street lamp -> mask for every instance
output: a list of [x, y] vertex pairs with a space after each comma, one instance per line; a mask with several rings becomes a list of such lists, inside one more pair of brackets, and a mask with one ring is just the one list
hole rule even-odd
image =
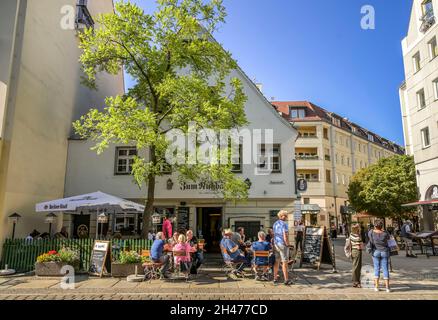
[[49, 236], [51, 237], [52, 224], [55, 220], [57, 216], [53, 213], [48, 213], [50, 214], [47, 214], [45, 219], [45, 223], [49, 224]]
[[101, 224], [100, 237], [102, 240], [103, 236], [103, 224], [107, 223], [108, 221], [108, 216], [104, 213], [106, 212], [103, 212], [97, 216], [97, 222]]
[[10, 220], [13, 224], [12, 240], [14, 239], [15, 235], [15, 231], [16, 225], [18, 221], [21, 217], [22, 216], [17, 213], [14, 213], [9, 216], [9, 217]]

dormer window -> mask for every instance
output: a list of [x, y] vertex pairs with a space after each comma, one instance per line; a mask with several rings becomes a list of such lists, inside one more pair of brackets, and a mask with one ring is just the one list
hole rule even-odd
[[293, 118], [297, 118], [301, 119], [305, 118], [306, 114], [306, 109], [301, 107], [290, 107], [289, 112], [290, 110], [290, 117]]
[[374, 136], [370, 134], [368, 134], [368, 140], [372, 142], [374, 142]]
[[334, 118], [332, 118], [332, 123], [337, 126], [340, 127], [340, 119]]
[[420, 31], [424, 33], [425, 32], [435, 23], [435, 19], [434, 14], [432, 0], [424, 0], [422, 3], [422, 12], [423, 14], [421, 18], [420, 17], [421, 22]]

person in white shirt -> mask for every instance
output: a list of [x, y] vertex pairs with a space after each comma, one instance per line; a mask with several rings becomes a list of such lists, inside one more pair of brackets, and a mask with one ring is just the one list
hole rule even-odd
[[413, 230], [411, 221], [410, 220], [406, 220], [401, 228], [401, 237], [405, 245], [406, 255], [406, 257], [417, 258], [417, 256], [413, 254], [413, 243], [411, 239]]

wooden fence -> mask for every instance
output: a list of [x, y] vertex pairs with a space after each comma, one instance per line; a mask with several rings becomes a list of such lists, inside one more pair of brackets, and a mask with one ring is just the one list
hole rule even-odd
[[[35, 263], [38, 256], [51, 250], [59, 250], [63, 247], [67, 247], [78, 251], [80, 258], [80, 270], [87, 271], [89, 267], [93, 245], [95, 240], [86, 238], [88, 239], [43, 239], [37, 240], [15, 239], [6, 239], [3, 246], [2, 257], [0, 263], [0, 269], [4, 269], [7, 264], [9, 268], [14, 269], [18, 272], [26, 272], [34, 270]], [[121, 251], [134, 250], [140, 253], [144, 249], [150, 249], [152, 241], [144, 239], [114, 240], [110, 240], [112, 250], [111, 255], [113, 261], [118, 260]]]

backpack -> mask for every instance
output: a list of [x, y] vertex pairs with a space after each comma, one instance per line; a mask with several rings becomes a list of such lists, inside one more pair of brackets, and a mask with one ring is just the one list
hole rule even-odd
[[350, 238], [348, 237], [346, 240], [344, 248], [344, 252], [346, 256], [346, 257], [350, 259], [352, 255], [352, 247]]

